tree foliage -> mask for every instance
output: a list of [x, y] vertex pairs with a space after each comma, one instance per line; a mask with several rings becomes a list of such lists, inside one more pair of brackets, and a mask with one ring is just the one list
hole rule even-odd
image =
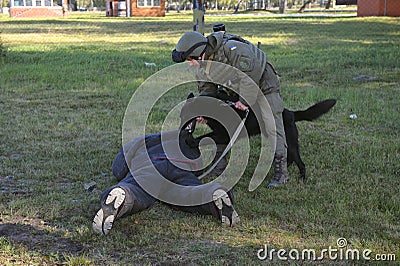
[[3, 60], [6, 56], [7, 52], [7, 48], [4, 46], [1, 35], [1, 31], [0, 33], [0, 62], [3, 61]]
[[6, 7], [10, 7], [10, 0], [0, 0], [0, 14], [3, 13], [5, 12], [2, 10], [2, 9]]

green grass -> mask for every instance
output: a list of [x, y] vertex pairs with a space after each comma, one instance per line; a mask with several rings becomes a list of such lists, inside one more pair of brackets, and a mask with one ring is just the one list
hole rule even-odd
[[[213, 218], [177, 212], [159, 203], [147, 211], [118, 221], [107, 238], [92, 232], [91, 221], [99, 206], [99, 193], [85, 191], [84, 184], [95, 180], [97, 189], [102, 190], [115, 183], [111, 173], [111, 163], [121, 144], [121, 129], [125, 110], [132, 95], [141, 83], [159, 70], [171, 65], [170, 52], [183, 32], [191, 30], [191, 16], [170, 14], [164, 18], [106, 18], [101, 15], [78, 14], [62, 19], [12, 19], [0, 16], [1, 39], [8, 53], [0, 63], [0, 185], [0, 265], [121, 265], [144, 264], [258, 264], [257, 251], [267, 244], [269, 248], [301, 249], [312, 248], [320, 251], [330, 246], [335, 247], [337, 238], [346, 237], [350, 248], [371, 249], [374, 253], [394, 253], [400, 260], [400, 162], [400, 82], [400, 20], [396, 18], [336, 18], [234, 17], [206, 16], [206, 28], [210, 30], [212, 24], [224, 22], [230, 32], [238, 34], [254, 42], [260, 41], [270, 60], [281, 74], [282, 92], [286, 107], [293, 110], [305, 108], [317, 101], [327, 98], [336, 98], [338, 102], [331, 112], [312, 123], [299, 123], [301, 153], [307, 167], [307, 184], [297, 183], [297, 167], [290, 166], [290, 182], [283, 188], [268, 191], [265, 183], [254, 192], [247, 191], [256, 156], [250, 158], [250, 166], [235, 188], [236, 208], [242, 221], [236, 228], [222, 228]], [[190, 90], [195, 91], [195, 86], [184, 86], [169, 93], [167, 98], [156, 105], [150, 130], [156, 131], [171, 107], [184, 99]], [[352, 79], [361, 75], [375, 76], [374, 80]], [[349, 263], [345, 261], [333, 262], [325, 257], [324, 264]], [[146, 67], [144, 62], [155, 62], [156, 67]], [[357, 120], [348, 118], [353, 113], [357, 114]], [[307, 260], [304, 264], [318, 264]], [[277, 265], [284, 263], [275, 259]]]

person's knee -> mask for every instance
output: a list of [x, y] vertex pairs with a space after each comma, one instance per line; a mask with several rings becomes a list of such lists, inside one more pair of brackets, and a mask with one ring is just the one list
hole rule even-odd
[[279, 93], [275, 92], [277, 93], [272, 93], [265, 95], [270, 106], [271, 110], [274, 115], [274, 117], [277, 116], [282, 116], [282, 113], [284, 109], [284, 103]]

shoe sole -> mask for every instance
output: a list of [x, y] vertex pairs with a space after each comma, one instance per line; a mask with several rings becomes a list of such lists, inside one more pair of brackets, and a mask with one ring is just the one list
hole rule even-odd
[[281, 182], [277, 181], [271, 181], [267, 186], [267, 188], [273, 188], [281, 186], [287, 183], [288, 180], [286, 180]]
[[230, 226], [231, 227], [238, 223], [240, 220], [239, 216], [235, 210], [231, 201], [228, 195], [224, 190], [220, 189], [217, 189], [213, 194], [213, 201], [219, 212], [221, 219], [221, 223], [226, 226]]
[[126, 196], [125, 192], [121, 187], [116, 187], [110, 191], [102, 207], [96, 214], [93, 220], [92, 226], [94, 231], [98, 233], [106, 235], [111, 229], [114, 221], [117, 216], [119, 211], [125, 200]]

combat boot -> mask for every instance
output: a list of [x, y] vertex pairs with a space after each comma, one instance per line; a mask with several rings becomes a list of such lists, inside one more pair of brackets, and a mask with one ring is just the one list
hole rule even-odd
[[288, 180], [287, 160], [288, 159], [284, 156], [276, 155], [274, 158], [273, 164], [274, 168], [274, 175], [273, 180], [269, 183], [267, 187], [270, 188], [279, 186], [285, 184]]

